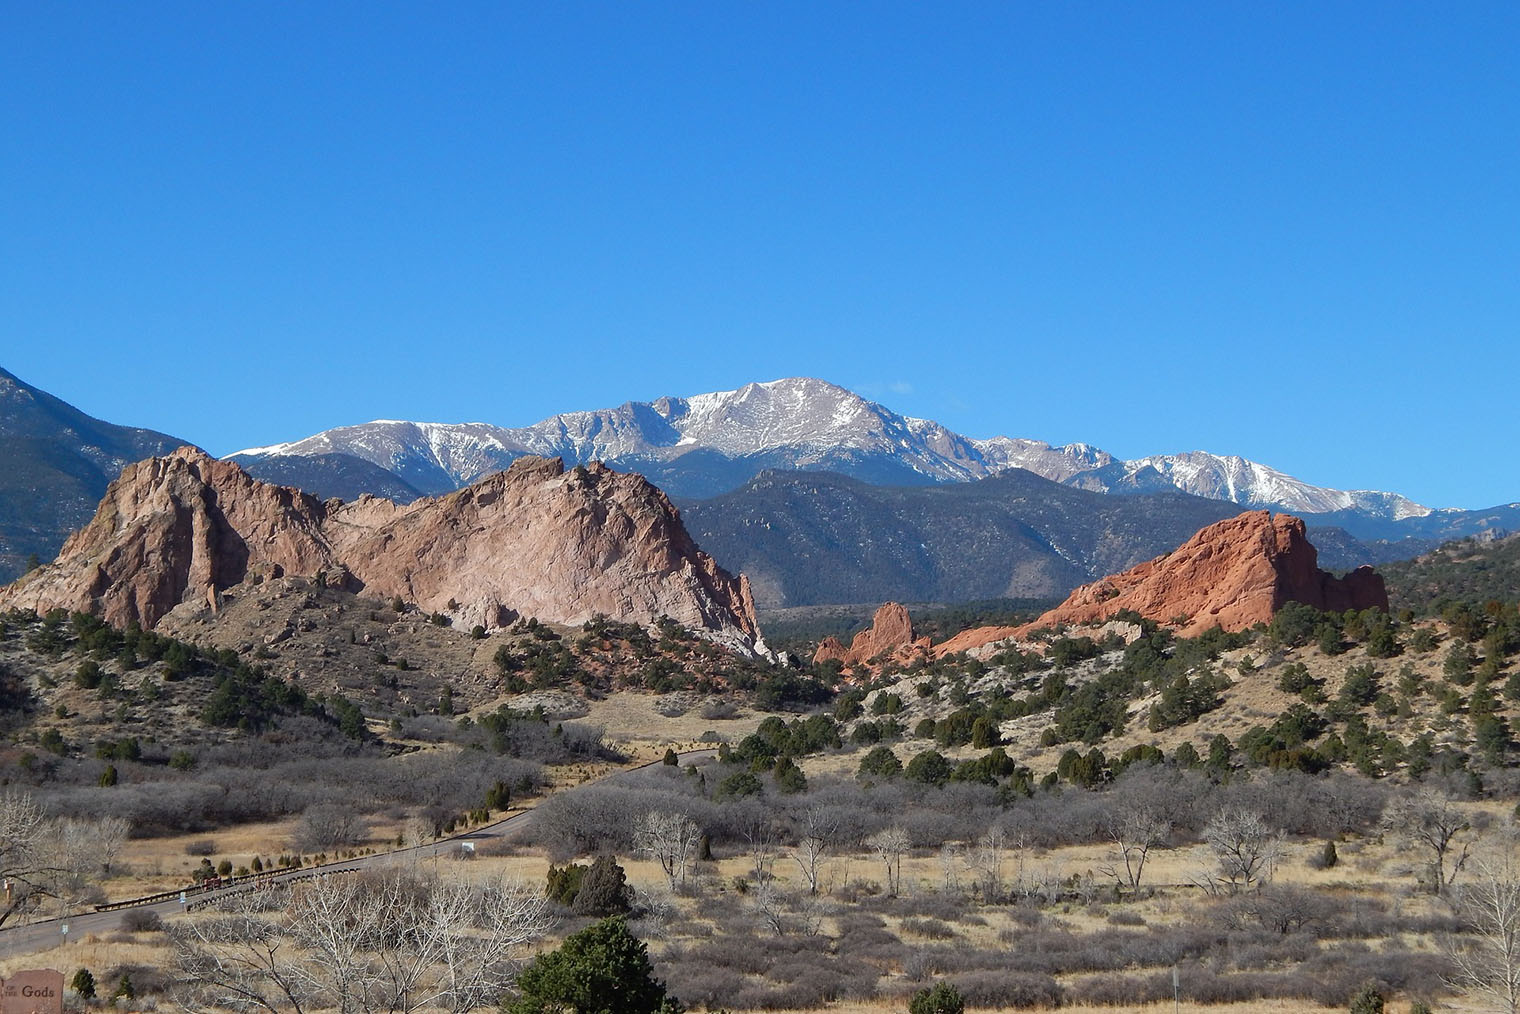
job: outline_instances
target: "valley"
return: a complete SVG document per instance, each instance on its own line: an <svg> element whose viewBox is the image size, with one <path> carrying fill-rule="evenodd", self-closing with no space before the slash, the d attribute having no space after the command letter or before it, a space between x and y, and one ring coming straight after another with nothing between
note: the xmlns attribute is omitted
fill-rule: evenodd
<svg viewBox="0 0 1520 1014"><path fill-rule="evenodd" d="M477 837L472 860L353 881L379 891L393 874L488 885L507 875L535 894L560 864L613 856L633 889L632 930L647 944L656 975L692 1009L892 1009L932 983L947 983L974 1009L1124 1010L1168 1000L1174 965L1190 1010L1342 1009L1352 993L1373 987L1398 1011L1461 996L1457 947L1484 946L1460 889L1482 884L1491 850L1505 842L1520 696L1512 671L1520 634L1514 606L1450 603L1418 615L1289 605L1237 631L1182 637L1131 611L1092 627L1038 627L1015 640L951 629L970 652L877 652L851 676L827 660L792 668L741 657L667 620L647 628L597 617L579 626L523 619L487 632L460 629L444 615L290 574L223 589L218 608L171 609L151 633L110 629L85 615L6 613L0 656L7 678L10 787L79 826L113 817L132 829L100 873L98 850L44 881L6 921L25 925L63 909L183 887L204 871L306 868L486 828L525 806L536 816L519 834ZM68 962L159 1004L189 1000L174 971L192 953L182 930L215 912L135 918L67 945ZM653 814L678 814L698 832L672 853L637 830ZM552 941L600 924L571 900L551 904ZM342 991L318 953L309 955L313 999ZM718 752L693 769L657 763L666 750ZM259 917L283 931L286 889L272 889ZM1424 820L1446 828L1445 853L1425 852ZM655 761L617 787L587 780ZM1260 853L1243 869L1235 851L1245 842ZM804 660L813 641L788 641ZM30 965L11 956L0 974Z"/></svg>
<svg viewBox="0 0 1520 1014"><path fill-rule="evenodd" d="M1017 469L954 481L885 487L823 471L764 471L730 494L676 505L640 475L528 456L441 497L332 451L263 460L297 478L336 463L356 498L323 500L183 446L125 467L59 555L0 591L0 822L14 829L2 854L11 889L0 922L0 979L39 960L69 964L73 1004L97 983L120 1004L213 1010L426 1009L529 1003L537 969L593 939L625 933L653 985L691 1010L879 1012L951 997L971 1009L1130 1010L1181 998L1191 1011L1337 1010L1372 995L1411 1013L1491 990L1495 926L1481 907L1511 843L1520 699L1520 614L1509 592L1512 540L1490 534L1385 570L1333 573L1376 553L1344 531L1167 489L1100 492ZM336 950L322 936L374 910L416 927L404 941L376 930ZM449 976L423 942L469 954L469 976ZM84 919L78 913L156 894L164 900ZM442 904L457 906L449 924L416 922ZM72 918L82 936L50 935Z"/></svg>

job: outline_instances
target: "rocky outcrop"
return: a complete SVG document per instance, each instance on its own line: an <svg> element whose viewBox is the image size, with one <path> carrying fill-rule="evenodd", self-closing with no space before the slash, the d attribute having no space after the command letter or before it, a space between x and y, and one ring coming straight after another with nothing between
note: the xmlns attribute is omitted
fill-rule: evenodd
<svg viewBox="0 0 1520 1014"><path fill-rule="evenodd" d="M887 602L875 612L871 628L857 633L848 649L835 637L829 635L821 641L814 658L815 663L833 660L841 661L846 669L857 667L876 657L907 658L929 647L928 638L915 641L910 618L905 606L894 602Z"/></svg>
<svg viewBox="0 0 1520 1014"><path fill-rule="evenodd" d="M1174 552L1076 589L1061 605L1021 628L982 628L965 632L937 647L936 655L965 650L1059 624L1097 624L1123 610L1132 610L1151 620L1174 625L1182 636L1193 636L1215 626L1235 632L1269 620L1287 602L1298 602L1328 611L1389 607L1383 579L1367 566L1339 579L1317 568L1317 552L1306 536L1304 522L1297 517L1256 510L1207 526Z"/></svg>
<svg viewBox="0 0 1520 1014"><path fill-rule="evenodd" d="M760 637L747 582L729 575L693 543L668 499L639 475L618 473L597 464L566 470L558 459L525 458L461 491L404 505L367 496L351 503L317 500L297 490L258 482L230 462L218 461L191 447L129 466L110 487L91 524L68 540L57 562L0 591L0 605L44 610L57 607L94 612L119 625L135 621L149 628L182 602L215 606L221 592L255 575L317 576L369 594L400 597L428 612L449 612L460 626L497 626L521 614L573 625L599 613L624 621L649 623L663 615L737 646L753 648Z"/></svg>

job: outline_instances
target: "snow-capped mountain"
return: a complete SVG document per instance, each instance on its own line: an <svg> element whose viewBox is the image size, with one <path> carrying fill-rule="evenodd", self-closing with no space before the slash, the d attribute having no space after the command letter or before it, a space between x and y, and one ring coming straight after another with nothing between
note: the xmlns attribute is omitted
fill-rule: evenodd
<svg viewBox="0 0 1520 1014"><path fill-rule="evenodd" d="M835 470L876 481L911 483L968 481L1008 466L991 466L977 444L931 421L900 416L843 388L812 378L793 378L685 398L665 397L650 403L631 402L613 409L564 413L527 427L505 428L484 423L440 424L385 420L333 429L299 441L240 451L230 457L257 471L258 462L293 456L350 455L384 468L423 492L442 492L467 484L525 454L559 456L577 464L596 460L657 474L672 493L714 493L733 488L765 468ZM733 481L729 462L750 462ZM703 471L722 474L716 484L703 478ZM692 468L670 467L689 457Z"/></svg>
<svg viewBox="0 0 1520 1014"><path fill-rule="evenodd" d="M1113 461L1073 476L1068 483L1102 492L1151 491L1173 488L1207 498L1234 502L1245 506L1282 508L1294 513L1315 514L1349 510L1377 518L1395 520L1429 515L1431 510L1397 494L1378 491L1349 491L1313 486L1270 467L1235 456L1224 456L1198 451L1167 455L1154 455L1126 461Z"/></svg>
<svg viewBox="0 0 1520 1014"><path fill-rule="evenodd" d="M649 403L630 402L613 409L565 413L526 427L506 428L484 423L449 424L379 421L334 429L296 442L246 450L231 456L258 474L261 464L297 456L350 456L387 470L423 493L443 492L469 483L525 454L559 456L577 464L595 460L644 472L674 495L710 496L736 487L767 468L835 471L871 482L905 485L971 481L1017 467L1064 484L1101 492L1153 492L1171 489L1248 506L1311 514L1345 511L1384 521L1426 516L1431 510L1394 493L1344 490L1313 486L1260 463L1200 451L1123 460L1086 443L1061 446L1020 438L969 439L930 420L902 416L841 387L813 378L790 378L684 398L664 397Z"/></svg>

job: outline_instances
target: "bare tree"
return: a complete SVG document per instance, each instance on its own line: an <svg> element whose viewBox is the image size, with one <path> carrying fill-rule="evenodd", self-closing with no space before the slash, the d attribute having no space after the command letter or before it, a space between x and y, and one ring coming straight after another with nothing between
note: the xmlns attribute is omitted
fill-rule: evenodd
<svg viewBox="0 0 1520 1014"><path fill-rule="evenodd" d="M780 837L779 828L764 807L756 807L745 811L737 822L740 836L744 838L751 863L751 876L757 884L771 880Z"/></svg>
<svg viewBox="0 0 1520 1014"><path fill-rule="evenodd" d="M1391 802L1385 814L1385 828L1425 855L1433 892L1440 895L1453 884L1469 859L1473 843L1469 835L1471 825L1466 813L1450 798L1432 788L1422 788L1399 796Z"/></svg>
<svg viewBox="0 0 1520 1014"><path fill-rule="evenodd" d="M191 1012L226 1008L300 1014L309 1009L406 1014L424 1009L442 1009L458 1014L492 1003L511 981L516 951L548 928L547 903L540 892L502 879L483 884L440 878L415 867L397 867L374 873L324 876L283 892L254 891L230 900L214 916L177 922L171 935L182 982L180 1002Z"/></svg>
<svg viewBox="0 0 1520 1014"><path fill-rule="evenodd" d="M1451 982L1454 986L1482 997L1490 1005L1487 1009L1512 1014L1520 1013L1520 876L1512 845L1494 856L1483 856L1473 862L1474 875L1446 895L1470 932L1450 939L1445 947L1455 969Z"/></svg>
<svg viewBox="0 0 1520 1014"><path fill-rule="evenodd" d="M311 979L299 962L294 943L285 935L282 915L270 910L274 895L251 892L222 902L220 911L208 917L176 920L166 928L173 952L173 966L177 974L176 999L180 1008L192 1014L211 1014L227 1010L264 1011L270 1014L303 1014L312 1002Z"/></svg>
<svg viewBox="0 0 1520 1014"><path fill-rule="evenodd" d="M394 871L377 886L380 892L380 928L371 948L389 986L390 1010L404 1014L424 1008L440 1007L456 1014L493 1002L511 981L516 950L545 932L549 923L547 902L542 893L514 881L499 879L483 884L418 875L415 871Z"/></svg>
<svg viewBox="0 0 1520 1014"><path fill-rule="evenodd" d="M18 912L38 906L44 898L54 898L66 909L82 900L95 869L95 840L87 834L91 824L83 821L60 821L50 818L30 794L15 788L6 788L0 795L0 881L4 881L4 898L0 902L0 926Z"/></svg>
<svg viewBox="0 0 1520 1014"><path fill-rule="evenodd" d="M1001 826L993 824L978 840L974 848L968 851L967 863L976 876L976 881L984 902L990 904L996 901L1002 895L1002 864L1007 845L1007 836Z"/></svg>
<svg viewBox="0 0 1520 1014"><path fill-rule="evenodd" d="M109 875L112 867L130 835L132 823L125 818L117 816L106 816L93 821L91 830L92 846L104 874Z"/></svg>
<svg viewBox="0 0 1520 1014"><path fill-rule="evenodd" d="M1221 875L1232 893L1253 888L1269 880L1281 848L1281 835L1257 812L1238 808L1226 808L1216 815L1204 829L1203 838L1216 857Z"/></svg>
<svg viewBox="0 0 1520 1014"><path fill-rule="evenodd" d="M49 864L42 877L43 893L55 899L60 910L65 912L78 908L90 898L95 889L93 881L100 869L94 822L70 818L46 821L37 839L37 845L49 858Z"/></svg>
<svg viewBox="0 0 1520 1014"><path fill-rule="evenodd" d="M967 861L964 847L958 842L947 841L942 844L939 855L944 891L957 891L960 885L959 876L960 866Z"/></svg>
<svg viewBox="0 0 1520 1014"><path fill-rule="evenodd" d="M899 893L901 882L901 866L902 856L910 849L910 840L905 830L899 827L888 827L868 837L865 842L882 864L886 875L888 896L895 896Z"/></svg>
<svg viewBox="0 0 1520 1014"><path fill-rule="evenodd" d="M290 892L284 927L306 953L303 961L292 964L292 974L300 978L309 989L343 1014L369 1009L375 1006L376 984L366 948L372 945L385 908L362 877L351 875L330 875L296 885Z"/></svg>
<svg viewBox="0 0 1520 1014"><path fill-rule="evenodd" d="M293 845L302 852L320 852L357 845L364 840L369 830L367 825L350 807L339 804L320 804L308 808L302 817L293 840Z"/></svg>
<svg viewBox="0 0 1520 1014"><path fill-rule="evenodd" d="M798 864L809 886L809 893L816 894L818 889L819 875L824 855L838 832L839 822L837 815L822 806L813 806L803 814L798 831L798 845L791 853L794 860Z"/></svg>
<svg viewBox="0 0 1520 1014"><path fill-rule="evenodd" d="M751 893L752 904L759 920L777 936L785 936L787 931L785 898L774 880L766 880L758 883Z"/></svg>
<svg viewBox="0 0 1520 1014"><path fill-rule="evenodd" d="M1165 844L1171 830L1170 824L1161 816L1140 805L1120 803L1110 814L1105 822L1104 830L1111 844L1109 863L1100 868L1100 872L1115 879L1116 883L1134 890L1139 888L1150 851Z"/></svg>
<svg viewBox="0 0 1520 1014"><path fill-rule="evenodd" d="M634 829L634 843L637 850L648 854L658 862L667 877L670 889L674 891L679 884L684 885L687 873L694 860L701 838L700 828L691 818L681 813L666 811L647 811L638 820Z"/></svg>

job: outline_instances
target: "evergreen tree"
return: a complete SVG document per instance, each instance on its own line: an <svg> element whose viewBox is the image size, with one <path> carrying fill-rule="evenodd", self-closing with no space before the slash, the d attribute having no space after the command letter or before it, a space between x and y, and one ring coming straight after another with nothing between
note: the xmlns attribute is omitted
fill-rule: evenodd
<svg viewBox="0 0 1520 1014"><path fill-rule="evenodd" d="M609 853L598 857L582 877L579 888L571 905L572 912L577 915L602 917L627 913L631 908L633 890L626 884L626 872Z"/></svg>
<svg viewBox="0 0 1520 1014"><path fill-rule="evenodd" d="M963 1014L965 1005L963 998L957 989L951 984L940 982L931 987L922 989L914 994L909 1003L909 1014Z"/></svg>
<svg viewBox="0 0 1520 1014"><path fill-rule="evenodd" d="M517 982L519 998L504 1004L505 1014L556 1014L572 1010L580 1014L682 1014L684 1007L673 997L667 995L663 983L655 979L646 946L630 932L623 917L613 917L572 935L556 950L540 956L519 975Z"/></svg>

